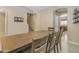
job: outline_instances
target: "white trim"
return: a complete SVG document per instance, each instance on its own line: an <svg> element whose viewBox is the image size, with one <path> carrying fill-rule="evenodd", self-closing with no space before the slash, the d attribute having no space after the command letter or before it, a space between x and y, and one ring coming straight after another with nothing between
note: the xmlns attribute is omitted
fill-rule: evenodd
<svg viewBox="0 0 79 59"><path fill-rule="evenodd" d="M9 34L8 33L8 14L5 10L5 33Z"/></svg>
<svg viewBox="0 0 79 59"><path fill-rule="evenodd" d="M8 21L7 17L7 13L5 9L1 8L0 9L1 11L0 12L5 14L4 25L5 23L4 28L5 31L1 33L7 33L8 29L7 25L8 26L7 20Z"/></svg>
<svg viewBox="0 0 79 59"><path fill-rule="evenodd" d="M79 45L79 43L71 41L68 42L75 45Z"/></svg>

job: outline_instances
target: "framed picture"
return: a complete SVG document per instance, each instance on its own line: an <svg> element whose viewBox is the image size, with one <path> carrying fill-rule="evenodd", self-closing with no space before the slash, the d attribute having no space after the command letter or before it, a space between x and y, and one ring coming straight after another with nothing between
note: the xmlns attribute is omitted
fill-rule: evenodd
<svg viewBox="0 0 79 59"><path fill-rule="evenodd" d="M14 22L24 22L24 18L23 17L19 17L15 16L14 18Z"/></svg>

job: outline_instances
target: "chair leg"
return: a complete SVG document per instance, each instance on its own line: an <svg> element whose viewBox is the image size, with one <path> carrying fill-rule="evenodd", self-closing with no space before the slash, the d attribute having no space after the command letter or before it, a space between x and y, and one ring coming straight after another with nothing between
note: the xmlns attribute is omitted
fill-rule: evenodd
<svg viewBox="0 0 79 59"><path fill-rule="evenodd" d="M49 45L47 41L47 43L45 53L48 53L48 45Z"/></svg>
<svg viewBox="0 0 79 59"><path fill-rule="evenodd" d="M51 50L51 41L48 49L48 52L52 51Z"/></svg>
<svg viewBox="0 0 79 59"><path fill-rule="evenodd" d="M56 53L56 50L54 45L54 53Z"/></svg>
<svg viewBox="0 0 79 59"><path fill-rule="evenodd" d="M61 45L61 39L59 44L60 46L60 50L62 50Z"/></svg>
<svg viewBox="0 0 79 59"><path fill-rule="evenodd" d="M33 40L32 41L32 51L30 52L34 53L35 51L34 52L35 48L35 44Z"/></svg>
<svg viewBox="0 0 79 59"><path fill-rule="evenodd" d="M44 52L49 53L50 53L51 43L50 41L47 42L46 51Z"/></svg>
<svg viewBox="0 0 79 59"><path fill-rule="evenodd" d="M58 45L59 44L56 45L57 49L57 53L59 53L59 50L58 47L59 49Z"/></svg>

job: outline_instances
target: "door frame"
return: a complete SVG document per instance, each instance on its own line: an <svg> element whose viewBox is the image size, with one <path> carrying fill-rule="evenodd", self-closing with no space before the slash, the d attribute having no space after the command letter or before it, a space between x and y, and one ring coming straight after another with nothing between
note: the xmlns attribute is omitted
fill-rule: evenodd
<svg viewBox="0 0 79 59"><path fill-rule="evenodd" d="M3 9L0 9L3 11L0 11L1 12L5 14L4 25L4 33L7 34L8 34L8 12Z"/></svg>

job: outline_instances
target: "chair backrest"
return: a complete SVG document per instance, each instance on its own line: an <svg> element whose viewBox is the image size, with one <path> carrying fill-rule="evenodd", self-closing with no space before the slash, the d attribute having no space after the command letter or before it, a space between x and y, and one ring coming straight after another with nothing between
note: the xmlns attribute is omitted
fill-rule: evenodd
<svg viewBox="0 0 79 59"><path fill-rule="evenodd" d="M48 36L53 38L54 32L54 28L52 27L48 27L48 29L50 36Z"/></svg>
<svg viewBox="0 0 79 59"><path fill-rule="evenodd" d="M48 44L47 47L46 52L48 52L49 53L53 48L55 44L54 36L54 32L51 37L51 34L49 34L49 36L47 44Z"/></svg>
<svg viewBox="0 0 79 59"><path fill-rule="evenodd" d="M52 27L48 27L48 31L54 31L54 28Z"/></svg>
<svg viewBox="0 0 79 59"><path fill-rule="evenodd" d="M63 33L63 28L58 31L59 32L53 33L52 38L50 33L48 41L48 47L47 52L51 52L55 47L56 43L57 45L58 43L61 39L61 37Z"/></svg>
<svg viewBox="0 0 79 59"><path fill-rule="evenodd" d="M59 40L61 40L62 35L64 31L64 28L61 28L60 31Z"/></svg>
<svg viewBox="0 0 79 59"><path fill-rule="evenodd" d="M58 44L58 43L61 39L63 32L64 29L62 28L60 29L59 30L56 34L56 44Z"/></svg>
<svg viewBox="0 0 79 59"><path fill-rule="evenodd" d="M41 48L39 47L41 47L45 44L47 43L48 37L49 36L45 36L45 37L34 39L32 41L32 52L37 53L39 53L34 50ZM45 52L46 48L46 47L43 47Z"/></svg>

